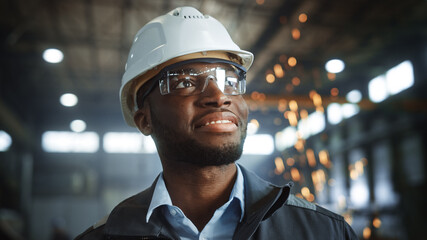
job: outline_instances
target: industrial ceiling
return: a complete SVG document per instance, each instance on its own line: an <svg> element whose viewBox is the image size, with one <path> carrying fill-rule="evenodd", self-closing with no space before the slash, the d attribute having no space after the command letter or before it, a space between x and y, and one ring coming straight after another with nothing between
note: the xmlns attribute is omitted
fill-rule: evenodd
<svg viewBox="0 0 427 240"><path fill-rule="evenodd" d="M255 91L266 94L266 100L252 110L275 107L278 99L298 99L308 109L312 108L308 94L312 90L319 92L326 103L332 101L342 101L346 93L353 89L360 89L366 98L367 81L399 62L400 58L417 46L425 43L427 36L426 0L357 1L277 0L220 0L216 1L204 0L171 1L167 0L142 0L138 1L94 0L58 1L49 0L27 1L3 1L0 9L1 62L0 103L2 128L14 136L16 140L27 146L38 146L41 132L48 130L68 130L69 122L76 118L85 119L88 129L103 131L107 129L127 130L121 116L118 93L126 59L134 34L148 21L177 7L185 5L194 6L204 13L215 17L224 24L237 44L243 49L251 51L255 54L255 61L248 75L248 102L250 94ZM333 58L339 58L345 61L346 69L331 80L324 69L326 61ZM46 48L57 48L64 52L64 61L57 64L46 63L41 56ZM78 106L71 108L65 108L59 104L59 97L66 92L75 93L79 99ZM274 69L274 64L282 64L286 74L272 83L266 83L265 76ZM339 95L331 100L330 91L333 87L339 89ZM290 67L286 61L293 56L297 61L296 66ZM291 84L293 77L299 77L300 85ZM308 16L304 23L299 20L301 12Z"/></svg>

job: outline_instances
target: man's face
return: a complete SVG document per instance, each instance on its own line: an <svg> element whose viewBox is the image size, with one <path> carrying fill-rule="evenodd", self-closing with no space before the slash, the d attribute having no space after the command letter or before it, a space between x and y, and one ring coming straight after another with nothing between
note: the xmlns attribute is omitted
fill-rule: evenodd
<svg viewBox="0 0 427 240"><path fill-rule="evenodd" d="M246 134L248 111L247 104L241 95L234 96L224 95L213 80L209 80L205 91L197 95L183 96L171 94L161 95L157 87L146 99L147 105L150 109L150 123L152 130L152 136L156 143L161 158L163 159L191 163L200 166L222 165L231 163L239 159L241 155ZM211 63L212 67L220 66L220 64ZM200 64L194 63L194 68L197 69Z"/></svg>

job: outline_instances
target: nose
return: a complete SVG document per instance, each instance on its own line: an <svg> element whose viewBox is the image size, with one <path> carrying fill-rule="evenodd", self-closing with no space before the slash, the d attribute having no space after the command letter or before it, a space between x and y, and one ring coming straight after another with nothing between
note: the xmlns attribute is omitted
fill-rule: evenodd
<svg viewBox="0 0 427 240"><path fill-rule="evenodd" d="M200 94L200 98L199 102L202 107L217 107L227 106L231 105L231 98L227 95L226 95L220 90L215 81L211 80L209 80L205 90Z"/></svg>

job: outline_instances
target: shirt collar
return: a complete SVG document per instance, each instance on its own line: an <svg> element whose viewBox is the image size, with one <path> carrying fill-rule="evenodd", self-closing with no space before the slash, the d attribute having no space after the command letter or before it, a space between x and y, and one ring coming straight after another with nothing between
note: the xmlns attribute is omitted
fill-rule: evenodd
<svg viewBox="0 0 427 240"><path fill-rule="evenodd" d="M173 206L170 196L168 192L163 178L162 172L159 177L155 187L150 205L147 212L146 219L147 224L154 210L162 205ZM243 175L240 168L238 164L236 164L237 171L237 175L236 180L229 198L229 200L233 200L234 198L238 199L241 211L240 221L242 221L244 214L244 180Z"/></svg>

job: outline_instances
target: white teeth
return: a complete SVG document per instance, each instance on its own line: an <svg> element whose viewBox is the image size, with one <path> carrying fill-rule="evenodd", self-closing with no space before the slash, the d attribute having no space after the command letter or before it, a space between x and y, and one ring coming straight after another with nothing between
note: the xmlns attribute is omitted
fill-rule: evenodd
<svg viewBox="0 0 427 240"><path fill-rule="evenodd" d="M231 121L229 120L219 120L215 121L208 122L204 125L207 126L213 124L229 123L231 123Z"/></svg>

